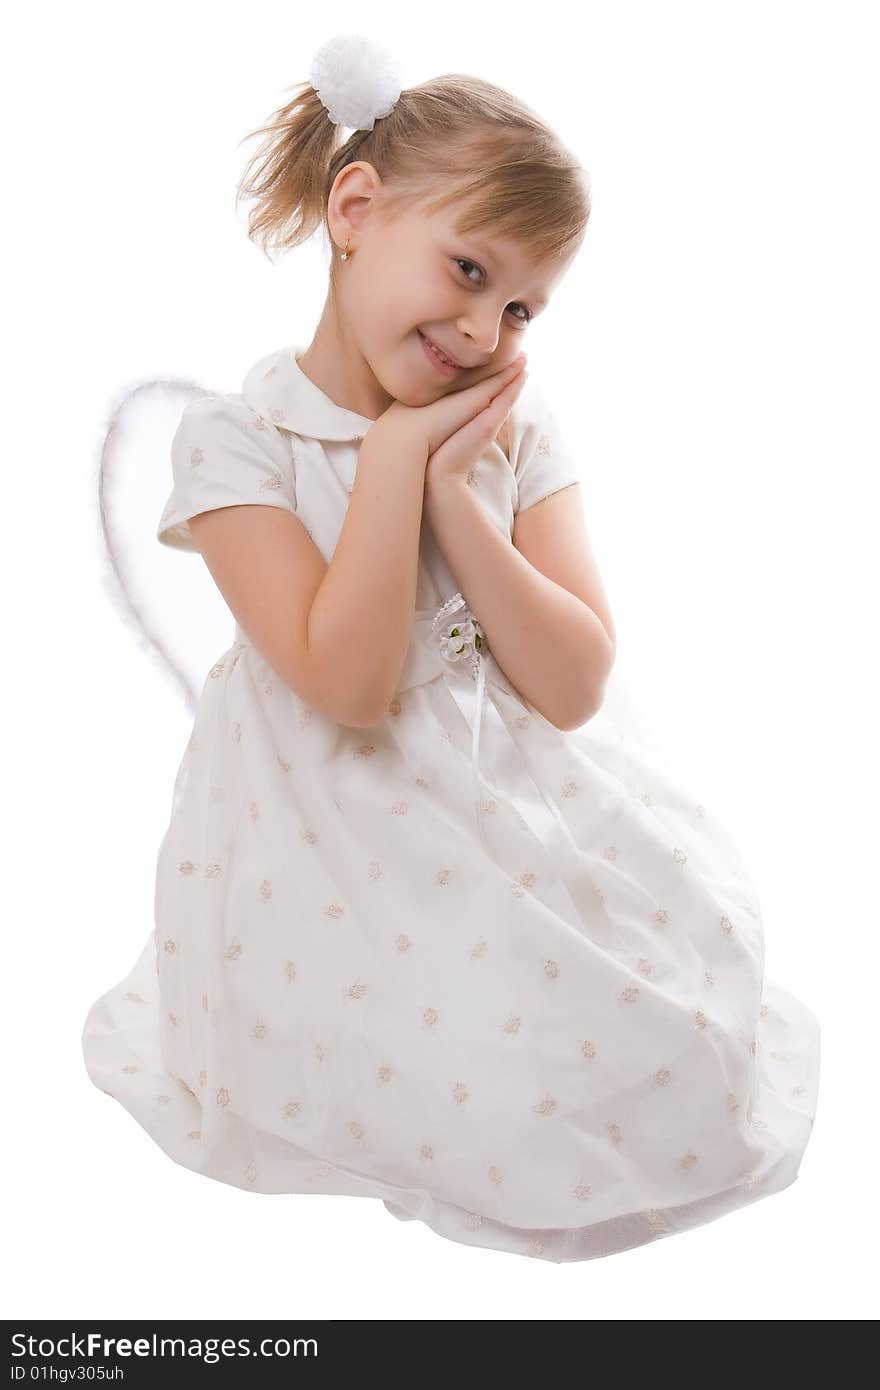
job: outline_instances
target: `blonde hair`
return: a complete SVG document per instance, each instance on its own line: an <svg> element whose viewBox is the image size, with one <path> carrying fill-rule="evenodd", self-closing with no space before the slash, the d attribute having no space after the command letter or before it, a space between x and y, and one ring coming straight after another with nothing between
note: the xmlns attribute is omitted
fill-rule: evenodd
<svg viewBox="0 0 880 1390"><path fill-rule="evenodd" d="M252 157L236 190L236 207L241 197L257 200L248 217L248 237L268 255L271 249L289 249L308 240L321 225L328 234L327 213L329 194L338 172L357 159L371 163L384 183L383 215L424 200L429 212L466 200L470 203L459 222L460 233L484 231L519 241L541 266L566 259L583 241L590 212L590 175L537 114L505 90L474 76L454 72L402 91L390 115L376 120L372 131L355 130L345 142L311 84L297 84L294 97L251 135L268 136Z"/></svg>

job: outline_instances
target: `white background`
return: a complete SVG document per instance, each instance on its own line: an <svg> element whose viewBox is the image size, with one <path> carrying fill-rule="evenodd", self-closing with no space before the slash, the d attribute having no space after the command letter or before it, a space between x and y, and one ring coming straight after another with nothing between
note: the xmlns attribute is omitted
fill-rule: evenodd
<svg viewBox="0 0 880 1390"><path fill-rule="evenodd" d="M450 7L338 3L318 16L290 3L19 6L5 28L4 122L5 708L4 1027L5 1316L638 1319L870 1318L876 1242L878 825L876 502L878 348L877 7L850 3L606 3ZM245 236L246 208L233 209L235 184L254 145L242 143L307 75L313 50L331 35L364 31L396 52L406 86L449 71L468 71L512 89L549 121L592 174L594 211L584 248L558 296L526 336L531 362L581 463L589 524L617 624L620 658L692 791L725 818L756 881L767 934L767 973L808 1002L824 1026L819 1115L795 1185L703 1228L602 1260L559 1266L446 1241L418 1223L398 1224L377 1201L327 1196L260 1196L210 1181L173 1164L125 1111L88 1081L78 1041L88 1006L127 973L152 929L154 863L191 720L178 691L134 639L105 593L96 500L97 464L110 409L124 387L171 374L230 391L263 352L310 339L325 296L326 258L317 241L272 265Z"/></svg>

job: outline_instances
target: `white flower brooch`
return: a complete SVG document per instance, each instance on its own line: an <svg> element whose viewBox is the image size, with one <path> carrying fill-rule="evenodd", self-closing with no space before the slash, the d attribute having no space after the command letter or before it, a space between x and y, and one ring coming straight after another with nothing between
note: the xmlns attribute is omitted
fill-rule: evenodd
<svg viewBox="0 0 880 1390"><path fill-rule="evenodd" d="M439 646L442 655L451 663L469 659L475 672L480 656L488 650L483 630L477 619L469 610L462 595L458 593L443 604L435 616L432 626L432 633L440 623ZM461 615L450 620L450 614L462 609Z"/></svg>

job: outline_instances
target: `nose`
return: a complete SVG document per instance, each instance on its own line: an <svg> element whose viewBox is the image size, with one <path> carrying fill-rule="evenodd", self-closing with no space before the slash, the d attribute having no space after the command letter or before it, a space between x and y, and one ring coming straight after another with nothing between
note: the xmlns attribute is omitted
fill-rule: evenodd
<svg viewBox="0 0 880 1390"><path fill-rule="evenodd" d="M497 350L499 341L501 317L503 313L503 307L499 314L489 306L485 305L479 308L473 307L459 317L457 324L458 331L473 342L474 347L489 357Z"/></svg>

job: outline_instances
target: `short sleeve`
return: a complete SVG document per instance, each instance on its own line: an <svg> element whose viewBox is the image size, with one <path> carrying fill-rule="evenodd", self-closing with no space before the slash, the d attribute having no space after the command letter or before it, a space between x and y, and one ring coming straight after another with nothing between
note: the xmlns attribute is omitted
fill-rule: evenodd
<svg viewBox="0 0 880 1390"><path fill-rule="evenodd" d="M541 389L530 376L510 412L511 452L510 459L517 485L518 499L515 512L523 511L555 492L580 481L580 471L563 439L556 419Z"/></svg>
<svg viewBox="0 0 880 1390"><path fill-rule="evenodd" d="M174 549L197 550L187 521L201 512L238 504L268 505L296 512L296 502L293 457L289 436L253 411L241 395L203 395L185 406L171 444L173 487L158 524L156 535L161 543Z"/></svg>

